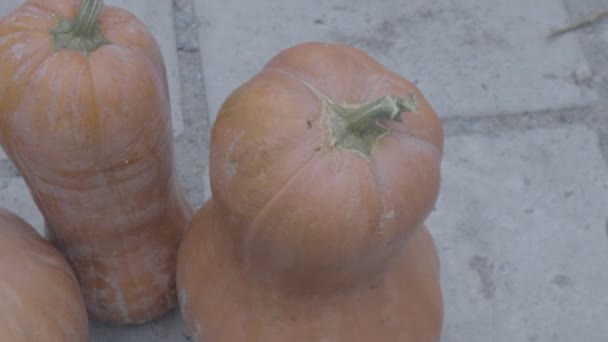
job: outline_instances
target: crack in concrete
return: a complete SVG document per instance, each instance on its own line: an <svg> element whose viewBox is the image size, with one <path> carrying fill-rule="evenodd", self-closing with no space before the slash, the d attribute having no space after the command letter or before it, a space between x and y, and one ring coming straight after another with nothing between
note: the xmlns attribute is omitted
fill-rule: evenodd
<svg viewBox="0 0 608 342"><path fill-rule="evenodd" d="M547 128L556 128L579 124L587 127L596 133L600 150L607 165L608 163L608 104L599 103L591 106L569 108L557 111L551 111L516 113L508 113L489 116L467 117L455 117L443 119L444 133L446 137L451 137L476 134L488 136L494 136L501 133L514 131L523 132L536 129Z"/></svg>
<svg viewBox="0 0 608 342"><path fill-rule="evenodd" d="M197 18L193 0L173 0L173 9L178 55L178 66L182 98L172 100L181 101L184 121L184 132L175 140L177 165L179 178L189 199L195 208L200 206L209 193L208 182L204 181L208 165L210 134L210 128L209 117L203 70L198 32L199 22Z"/></svg>

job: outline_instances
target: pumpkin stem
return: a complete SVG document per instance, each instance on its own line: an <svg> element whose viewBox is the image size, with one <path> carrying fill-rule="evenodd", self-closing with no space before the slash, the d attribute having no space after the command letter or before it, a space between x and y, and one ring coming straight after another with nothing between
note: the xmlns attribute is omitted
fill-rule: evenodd
<svg viewBox="0 0 608 342"><path fill-rule="evenodd" d="M352 107L343 106L334 103L330 104L330 109L336 114L331 117L329 125L333 137L331 145L348 150L355 150L369 156L373 148L379 139L390 131L387 128L379 125L377 121L383 119L402 122L401 114L404 112L414 112L416 109L416 101L413 93L410 93L407 99L396 96L386 96L374 101L360 106Z"/></svg>
<svg viewBox="0 0 608 342"><path fill-rule="evenodd" d="M347 130L353 134L362 134L372 125L376 125L376 121L380 119L385 119L402 122L401 113L405 111L412 112L416 109L415 100L411 92L407 100L400 97L392 96L386 96L368 104L366 104L358 108L345 118L347 125Z"/></svg>
<svg viewBox="0 0 608 342"><path fill-rule="evenodd" d="M73 21L63 19L59 18L57 27L51 32L55 41L55 50L65 49L77 51L88 54L102 46L110 43L103 34L97 22L98 17L103 7L103 0L84 0L80 8L77 18Z"/></svg>

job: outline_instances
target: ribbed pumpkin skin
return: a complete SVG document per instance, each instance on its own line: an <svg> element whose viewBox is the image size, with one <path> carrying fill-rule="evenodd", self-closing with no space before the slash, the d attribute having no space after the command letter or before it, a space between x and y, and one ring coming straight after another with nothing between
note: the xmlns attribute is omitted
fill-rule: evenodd
<svg viewBox="0 0 608 342"><path fill-rule="evenodd" d="M51 31L58 25L58 18L75 19L81 1L71 0L31 0L0 21L0 143L23 176L46 222L49 237L67 257L79 280L87 307L94 318L111 323L136 323L159 317L175 305L175 261L178 244L193 212L177 182L174 162L169 95L164 65L158 45L143 24L126 11L110 7L104 7L98 20L101 30L110 43L88 54L70 50L55 50Z"/></svg>
<svg viewBox="0 0 608 342"><path fill-rule="evenodd" d="M346 45L314 43L305 43L282 51L267 64L263 70L232 93L221 108L213 128L210 152L210 173L213 198L220 214L227 218L228 228L241 246L242 257L272 272L285 272L285 281L294 280L296 288L303 278L308 282L351 282L358 274L364 277L380 268L391 256L392 246L400 246L426 218L434 206L439 191L443 136L439 119L420 91L410 82L389 71L362 51ZM407 97L410 92L414 93L418 106L414 113L403 113L403 123L379 120L391 132L380 138L369 156L327 145L328 133L323 123L327 115L321 95L347 107L364 104L388 95Z"/></svg>
<svg viewBox="0 0 608 342"><path fill-rule="evenodd" d="M30 225L10 211L0 207L0 342L34 342L57 341L84 342L89 341L89 329L86 311L78 284L72 270L63 256L47 241L40 237Z"/></svg>
<svg viewBox="0 0 608 342"><path fill-rule="evenodd" d="M344 342L438 342L441 335L443 308L438 256L431 236L424 222L434 206L439 191L443 136L439 119L420 91L410 82L391 72L360 50L340 44L306 43L282 51L256 75L233 92L224 103L214 124L210 152L210 171L212 199L197 212L180 248L177 272L179 298L183 316L195 341L216 342L300 342L321 341ZM414 95L418 106L411 106L410 92ZM354 144L344 144L345 135Z"/></svg>
<svg viewBox="0 0 608 342"><path fill-rule="evenodd" d="M321 341L344 342L439 342L443 319L443 308L437 251L427 228L422 226L415 230L406 244L384 268L384 272L353 284L349 287L326 294L307 293L309 284L303 279L301 285L302 292L295 292L281 287L278 277L260 271L255 264L247 264L238 258L238 247L226 233L228 227L210 200L196 213L180 247L178 262L178 291L182 313L194 342L313 342Z"/></svg>

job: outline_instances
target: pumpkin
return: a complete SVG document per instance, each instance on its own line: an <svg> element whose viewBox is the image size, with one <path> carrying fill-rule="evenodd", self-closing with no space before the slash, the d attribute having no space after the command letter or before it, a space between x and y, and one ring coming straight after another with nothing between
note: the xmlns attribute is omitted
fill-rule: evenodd
<svg viewBox="0 0 608 342"><path fill-rule="evenodd" d="M440 166L443 150L443 135L440 120L420 91L410 82L390 71L361 50L346 45L311 42L297 45L281 52L267 63L259 73L234 91L222 105L212 131L210 162L212 202L196 216L181 248L178 264L178 286L184 315L192 332L202 331L201 340L218 341L373 341L438 341L442 323L442 303L436 251L424 222L436 202L440 184ZM229 320L231 329L222 328Z"/></svg>
<svg viewBox="0 0 608 342"><path fill-rule="evenodd" d="M66 257L76 273L88 310L95 319L111 323L137 323L159 317L176 305L175 264L178 245L193 212L176 178L168 88L164 64L158 45L143 23L124 10L105 6L98 0L69 0L29 0L0 21L0 144L23 177L45 220L48 236Z"/></svg>
<svg viewBox="0 0 608 342"><path fill-rule="evenodd" d="M24 220L4 208L0 208L0 300L0 340L8 342L24 342L63 341L84 342L89 340L89 330L87 314L78 284L71 268L60 252L44 239Z"/></svg>

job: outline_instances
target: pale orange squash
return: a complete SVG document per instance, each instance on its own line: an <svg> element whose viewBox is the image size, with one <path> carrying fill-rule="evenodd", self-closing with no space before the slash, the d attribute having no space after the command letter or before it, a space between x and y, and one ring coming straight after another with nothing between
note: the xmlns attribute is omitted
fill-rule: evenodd
<svg viewBox="0 0 608 342"><path fill-rule="evenodd" d="M391 72L360 50L341 44L305 43L282 51L256 75L232 93L221 108L213 128L210 155L212 201L196 215L181 248L178 266L178 285L182 310L190 328L199 341L392 341L437 342L440 336L442 321L442 304L437 253L424 222L436 202L440 183L440 165L443 149L442 127L436 114L419 90L410 82Z"/></svg>
<svg viewBox="0 0 608 342"><path fill-rule="evenodd" d="M34 342L57 341L84 342L89 341L89 330L87 314L78 284L72 270L63 256L49 242L45 240L24 220L4 208L0 208L0 342Z"/></svg>
<svg viewBox="0 0 608 342"><path fill-rule="evenodd" d="M178 244L191 216L191 209L176 178L168 88L164 64L158 45L143 23L124 10L105 6L98 0L63 0L30 0L0 21L0 143L23 176L46 223L48 236L65 255L75 271L88 309L94 318L111 323L137 323L161 316L176 304L175 285L175 261Z"/></svg>

